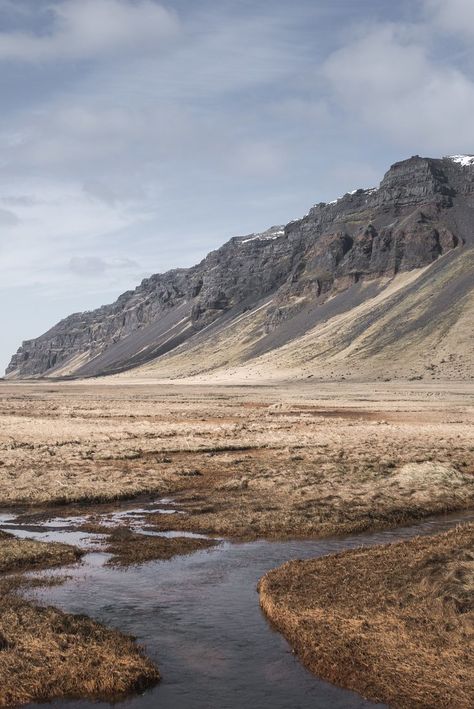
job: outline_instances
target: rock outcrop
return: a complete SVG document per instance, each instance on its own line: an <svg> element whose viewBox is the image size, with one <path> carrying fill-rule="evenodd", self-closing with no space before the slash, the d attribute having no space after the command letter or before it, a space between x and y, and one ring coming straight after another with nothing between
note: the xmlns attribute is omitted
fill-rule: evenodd
<svg viewBox="0 0 474 709"><path fill-rule="evenodd" d="M428 265L452 250L472 247L474 240L474 159L465 156L437 159L414 157L391 166L378 188L357 190L330 204L318 203L301 219L263 233L233 238L191 269L177 269L145 279L135 290L124 293L114 303L90 312L72 314L37 339L24 342L6 370L9 378L70 375L87 376L119 372L157 358L206 332L212 337L218 327L264 305L264 320L257 339L276 332L284 322L297 316L309 303L315 306L323 305L333 296L361 283L369 283Z"/></svg>

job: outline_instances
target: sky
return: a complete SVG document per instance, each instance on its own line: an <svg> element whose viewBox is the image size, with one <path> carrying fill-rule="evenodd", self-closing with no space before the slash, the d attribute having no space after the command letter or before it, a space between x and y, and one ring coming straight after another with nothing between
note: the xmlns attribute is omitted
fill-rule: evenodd
<svg viewBox="0 0 474 709"><path fill-rule="evenodd" d="M332 200L352 189L377 185L392 162L417 154L434 157L474 152L474 0L233 0L0 0L0 374L23 339L35 338L64 316L108 303L152 273L194 264L234 235L243 235L303 216L314 203Z"/></svg>

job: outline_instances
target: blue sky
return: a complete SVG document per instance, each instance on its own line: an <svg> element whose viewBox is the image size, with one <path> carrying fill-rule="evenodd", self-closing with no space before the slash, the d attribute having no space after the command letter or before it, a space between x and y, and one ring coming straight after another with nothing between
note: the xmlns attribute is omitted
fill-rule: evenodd
<svg viewBox="0 0 474 709"><path fill-rule="evenodd" d="M303 215L314 202L332 200L348 190L376 185L390 164L416 153L433 156L474 152L474 2L470 0L282 0L179 0L161 3L156 0L0 0L0 306L3 325L0 346L0 370L23 339L37 336L70 312L94 308L113 299L151 273L193 264L230 237L264 229Z"/></svg>

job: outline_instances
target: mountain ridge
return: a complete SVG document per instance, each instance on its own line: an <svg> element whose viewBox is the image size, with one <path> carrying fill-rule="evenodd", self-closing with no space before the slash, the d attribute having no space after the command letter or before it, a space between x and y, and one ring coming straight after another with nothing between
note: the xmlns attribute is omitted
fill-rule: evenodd
<svg viewBox="0 0 474 709"><path fill-rule="evenodd" d="M165 359L206 338L214 338L224 328L237 327L242 317L255 321L246 336L254 344L250 351L243 342L242 364L303 335L317 323L322 311L349 311L382 290L384 282L401 274L425 268L450 253L466 253L474 244L474 157L456 156L438 159L415 156L391 166L377 188L355 190L332 202L315 204L304 217L260 233L232 238L190 269L176 269L144 279L135 290L125 292L113 303L94 310L69 316L38 338L23 343L7 368L7 378L50 376L93 376L116 373Z"/></svg>

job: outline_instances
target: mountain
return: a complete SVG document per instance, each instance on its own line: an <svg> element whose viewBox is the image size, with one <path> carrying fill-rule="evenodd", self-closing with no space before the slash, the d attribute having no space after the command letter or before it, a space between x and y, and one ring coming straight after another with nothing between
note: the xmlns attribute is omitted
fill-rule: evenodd
<svg viewBox="0 0 474 709"><path fill-rule="evenodd" d="M133 369L136 376L179 377L212 374L215 380L240 375L251 378L342 376L361 378L443 376L456 378L472 376L474 357L474 156L453 156L441 159L414 157L392 165L377 188L356 190L331 203L317 203L303 218L261 233L233 238L192 268L173 270L147 278L134 290L122 294L116 302L93 311L72 314L35 340L24 341L5 372L8 378L70 376L85 377L117 373Z"/></svg>

